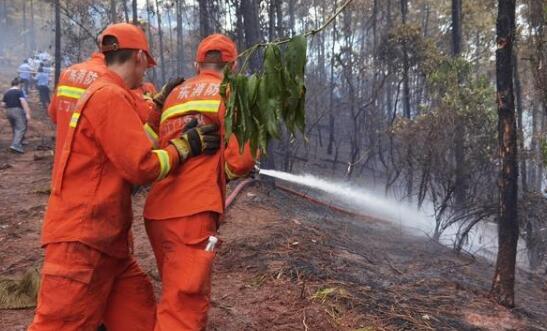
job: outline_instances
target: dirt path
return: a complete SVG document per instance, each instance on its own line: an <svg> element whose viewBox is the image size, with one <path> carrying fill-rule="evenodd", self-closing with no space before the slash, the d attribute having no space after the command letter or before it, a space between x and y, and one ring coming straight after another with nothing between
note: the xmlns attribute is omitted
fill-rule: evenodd
<svg viewBox="0 0 547 331"><path fill-rule="evenodd" d="M457 256L449 250L429 241L409 236L388 224L370 219L355 219L312 204L263 184L256 184L243 191L227 214L227 224L220 229L224 242L215 265L212 307L210 313L209 330L509 330L547 330L547 286L544 281L519 272L517 282L518 308L511 311L495 305L486 298L493 269L489 263L466 256ZM16 276L31 267L40 267L42 254L39 244L39 233L47 198L52 157L46 146L52 144L50 127L43 116L38 116L28 135L28 154L18 155L8 152L9 127L4 118L0 118L0 239L0 276ZM144 269L150 276L159 295L160 288L153 256L145 234L141 215L145 195L141 193L134 199L136 256ZM24 330L32 318L33 310L0 311L0 330Z"/></svg>

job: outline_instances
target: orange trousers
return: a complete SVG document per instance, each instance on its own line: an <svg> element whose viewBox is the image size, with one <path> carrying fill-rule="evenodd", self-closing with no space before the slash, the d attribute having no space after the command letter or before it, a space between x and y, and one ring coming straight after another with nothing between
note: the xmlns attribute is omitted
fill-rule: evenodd
<svg viewBox="0 0 547 331"><path fill-rule="evenodd" d="M207 326L207 313L209 308L212 264L216 253L204 250L209 236L216 234L218 214L207 212L185 217L166 220L146 220L146 228L156 259L162 282L162 294L158 304L155 331L194 331L205 330Z"/></svg>
<svg viewBox="0 0 547 331"><path fill-rule="evenodd" d="M49 243L46 248L37 306L34 319L28 331L96 331L102 321L109 331L150 331L154 330L156 305L152 286L146 275L141 271L133 257L123 259L111 257L79 242Z"/></svg>

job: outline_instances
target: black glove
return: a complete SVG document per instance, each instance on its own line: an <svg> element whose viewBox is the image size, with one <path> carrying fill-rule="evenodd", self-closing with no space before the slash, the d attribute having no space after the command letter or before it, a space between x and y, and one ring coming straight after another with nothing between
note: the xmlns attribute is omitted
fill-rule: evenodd
<svg viewBox="0 0 547 331"><path fill-rule="evenodd" d="M197 156L203 154L210 155L215 153L220 148L220 137L217 124L210 124L197 126L198 122L197 119L194 119L184 127L183 132L180 138L175 138L170 141L176 148L179 153L181 161L184 161L190 157Z"/></svg>
<svg viewBox="0 0 547 331"><path fill-rule="evenodd" d="M182 77L178 77L171 80L162 87L160 91L155 94L152 98L152 99L156 105L160 108L162 108L164 103L168 96L174 88L183 83L186 80Z"/></svg>

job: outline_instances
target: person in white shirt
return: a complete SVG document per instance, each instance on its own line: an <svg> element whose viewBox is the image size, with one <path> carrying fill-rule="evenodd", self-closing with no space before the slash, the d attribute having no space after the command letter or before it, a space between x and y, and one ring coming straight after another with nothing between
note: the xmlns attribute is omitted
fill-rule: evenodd
<svg viewBox="0 0 547 331"><path fill-rule="evenodd" d="M23 86L23 90L28 97L30 85L32 77L32 68L30 65L28 60L24 60L22 64L20 65L18 69L19 77L20 81Z"/></svg>

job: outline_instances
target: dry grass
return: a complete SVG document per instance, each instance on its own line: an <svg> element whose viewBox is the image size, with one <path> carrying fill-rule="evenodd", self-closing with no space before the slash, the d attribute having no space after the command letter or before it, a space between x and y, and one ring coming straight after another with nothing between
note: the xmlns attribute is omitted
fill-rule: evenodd
<svg viewBox="0 0 547 331"><path fill-rule="evenodd" d="M36 306L36 301L40 280L40 276L37 269L31 268L22 277L21 279L5 278L0 278L0 309L16 309L31 308Z"/></svg>

